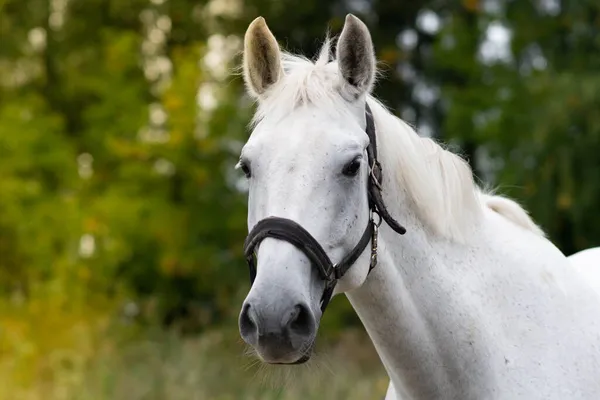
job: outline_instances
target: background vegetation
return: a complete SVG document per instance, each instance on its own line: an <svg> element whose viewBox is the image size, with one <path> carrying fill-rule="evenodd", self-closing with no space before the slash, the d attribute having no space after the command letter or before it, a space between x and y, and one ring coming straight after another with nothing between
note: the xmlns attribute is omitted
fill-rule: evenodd
<svg viewBox="0 0 600 400"><path fill-rule="evenodd" d="M284 48L313 57L327 30L339 34L346 12L353 12L369 24L384 74L375 93L424 136L436 136L467 156L480 180L521 201L565 254L600 244L600 2L589 0L471 0L456 1L303 0L0 0L0 399L285 399L382 398L388 381L345 298L336 298L323 325L320 358L306 369L264 371L245 353L234 323L248 285L247 270L240 253L246 230L245 190L234 167L253 106L243 93L241 80L230 72L238 65L242 35L251 19L263 14Z"/></svg>

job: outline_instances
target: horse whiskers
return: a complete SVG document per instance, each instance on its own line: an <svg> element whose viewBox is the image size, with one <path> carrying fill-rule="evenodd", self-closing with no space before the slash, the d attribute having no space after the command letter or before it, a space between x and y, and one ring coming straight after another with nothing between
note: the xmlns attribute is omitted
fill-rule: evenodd
<svg viewBox="0 0 600 400"><path fill-rule="evenodd" d="M243 366L244 371L248 371L253 368L261 365L261 363L260 359L256 359L258 358L250 360L244 367Z"/></svg>

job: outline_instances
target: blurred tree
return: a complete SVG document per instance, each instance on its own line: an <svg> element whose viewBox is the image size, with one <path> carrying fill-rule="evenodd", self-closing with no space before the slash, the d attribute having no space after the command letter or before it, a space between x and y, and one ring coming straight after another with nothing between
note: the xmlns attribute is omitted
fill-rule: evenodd
<svg viewBox="0 0 600 400"><path fill-rule="evenodd" d="M184 319L192 330L229 318L234 319L249 283L240 248L247 229L243 179L233 170L253 106L243 94L241 78L230 73L240 62L241 38L251 19L262 14L285 49L315 56L329 26L332 35L339 35L346 13L356 13L370 27L383 74L375 93L397 114L415 126L421 135L439 137L467 156L480 179L521 200L565 253L600 244L600 225L595 211L600 202L600 118L599 114L600 7L596 2L479 0L455 2L424 1L408 2L372 1L209 0L201 2L186 0L3 0L0 5L0 295L32 295L32 289L52 282L71 303L87 301L93 292L103 296L126 295L141 304L144 317L171 324ZM346 300L337 300L325 323L340 327L357 321Z"/></svg>
<svg viewBox="0 0 600 400"><path fill-rule="evenodd" d="M447 19L435 45L431 72L442 84L442 98L445 108L442 130L446 139L453 139L462 144L470 142L476 145L479 176L489 185L498 185L502 191L521 201L561 250L567 254L600 244L600 231L594 214L600 203L600 159L597 154L600 144L600 116L592 111L600 106L600 82L597 71L600 66L600 5L596 2L553 1L529 2L499 1L483 1L455 10Z"/></svg>
<svg viewBox="0 0 600 400"><path fill-rule="evenodd" d="M231 265L240 258L245 219L243 198L236 190L231 172L237 158L235 141L243 136L248 115L240 107L236 84L228 85L230 58L239 50L240 39L197 28L212 18L205 4L186 1L48 1L7 1L2 3L2 25L0 136L0 170L2 174L0 205L0 285L8 294L34 284L59 280L69 293L71 285L108 294L124 290L138 299L155 299L158 308L146 315L170 323L178 313L186 313L194 305L195 326L205 325L228 313L241 276Z"/></svg>

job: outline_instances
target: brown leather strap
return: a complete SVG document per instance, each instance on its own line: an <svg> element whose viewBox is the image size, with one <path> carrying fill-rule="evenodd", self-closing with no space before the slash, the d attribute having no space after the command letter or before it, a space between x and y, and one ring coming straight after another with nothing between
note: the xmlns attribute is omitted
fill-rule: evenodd
<svg viewBox="0 0 600 400"><path fill-rule="evenodd" d="M376 211L387 224L396 232L402 235L406 233L406 229L397 222L389 213L383 201L382 192L382 177L383 173L382 168L377 159L377 152L376 131L371 109L366 103L366 132L370 141L367 151L370 169L369 197L371 202L370 206L372 210Z"/></svg>
<svg viewBox="0 0 600 400"><path fill-rule="evenodd" d="M244 251L247 258L254 258L254 252L258 244L267 237L271 237L289 242L303 252L318 269L322 279L329 281L335 279L333 271L333 265L325 251L319 243L301 225L290 219L277 217L267 217L256 224L247 237L244 246Z"/></svg>
<svg viewBox="0 0 600 400"><path fill-rule="evenodd" d="M257 247L265 238L270 237L286 241L292 244L305 254L320 273L322 279L328 282L321 300L321 307L323 312L329 302L336 282L347 272L368 245L372 237L374 226L373 221L370 220L361 238L357 244L338 264L334 265L322 247L314 237L299 224L292 220L278 217L267 217L257 223L248 235L244 244L244 251L250 271L250 279L253 284L256 274L255 252Z"/></svg>

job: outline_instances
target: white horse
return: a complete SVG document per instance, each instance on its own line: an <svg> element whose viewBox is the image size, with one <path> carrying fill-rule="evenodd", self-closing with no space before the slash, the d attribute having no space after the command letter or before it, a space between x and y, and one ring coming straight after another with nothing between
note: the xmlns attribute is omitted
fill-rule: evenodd
<svg viewBox="0 0 600 400"><path fill-rule="evenodd" d="M368 28L357 18L348 14L337 45L336 61L331 60L330 42L326 41L316 62L282 52L262 17L251 22L244 40L244 77L248 92L257 102L252 134L242 150L239 165L249 179L248 226L253 229L266 218L274 216L294 221L319 243L329 259L336 263L355 249L370 224L372 178L370 168L368 122L374 121L378 151L376 156L383 168L382 187L383 201L392 217L407 229L403 236L386 221L380 226L378 244L366 248L337 283L334 294L345 293L363 323L390 378L387 399L591 399L600 399L600 294L571 265L565 256L543 236L519 205L502 197L485 195L474 183L469 165L428 138L420 138L411 127L393 115L370 95L376 75L376 59ZM240 313L240 334L264 362L288 364L303 362L310 357L322 313L322 301L327 283L304 247L292 244L288 238L264 237L256 252L257 274ZM377 252L378 264L370 271L371 254Z"/></svg>

